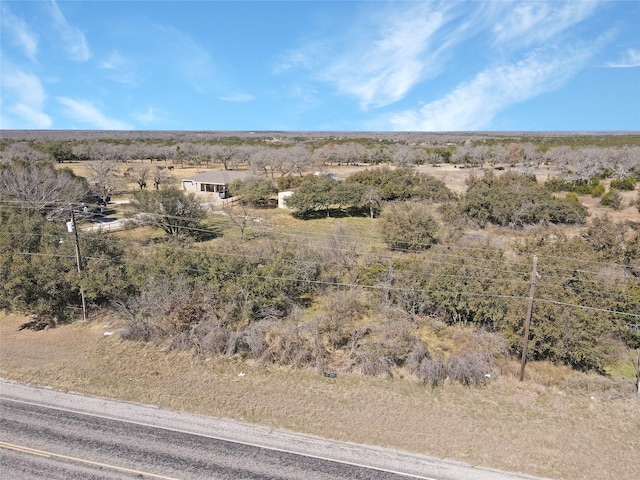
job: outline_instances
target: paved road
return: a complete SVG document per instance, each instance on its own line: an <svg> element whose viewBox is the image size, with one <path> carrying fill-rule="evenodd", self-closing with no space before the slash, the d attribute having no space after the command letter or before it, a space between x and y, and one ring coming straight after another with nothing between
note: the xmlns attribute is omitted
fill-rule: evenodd
<svg viewBox="0 0 640 480"><path fill-rule="evenodd" d="M167 479L282 479L319 480L348 479L397 480L411 478L446 480L462 479L491 480L523 479L527 477L489 470L388 450L329 441L313 437L230 422L160 410L154 407L59 392L0 381L0 477L10 479L94 479L154 478Z"/></svg>

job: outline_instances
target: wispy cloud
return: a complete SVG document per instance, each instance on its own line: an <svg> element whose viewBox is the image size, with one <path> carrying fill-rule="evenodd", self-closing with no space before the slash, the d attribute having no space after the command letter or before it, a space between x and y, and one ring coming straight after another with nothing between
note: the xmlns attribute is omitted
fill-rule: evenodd
<svg viewBox="0 0 640 480"><path fill-rule="evenodd" d="M1 19L1 23L2 29L11 34L15 42L23 51L28 58L35 61L38 49L38 37L24 21L13 14L5 4L0 5Z"/></svg>
<svg viewBox="0 0 640 480"><path fill-rule="evenodd" d="M190 36L176 28L165 25L155 25L158 36L156 40L160 45L155 47L159 50L159 57L177 78L188 84L198 92L204 92L210 85L214 71L212 59L208 51Z"/></svg>
<svg viewBox="0 0 640 480"><path fill-rule="evenodd" d="M229 102L238 102L242 103L244 102L248 102L254 99L254 96L249 94L243 93L235 93L230 95L217 97L221 100Z"/></svg>
<svg viewBox="0 0 640 480"><path fill-rule="evenodd" d="M388 119L394 130L411 131L421 130L428 131L444 131L477 130L487 128L498 113L508 107L562 87L578 70L584 66L592 54L590 47L559 52L532 52L519 62L486 70L476 75L474 79L461 84L444 97L414 110L408 110L390 115Z"/></svg>
<svg viewBox="0 0 640 480"><path fill-rule="evenodd" d="M432 51L428 50L432 37L445 22L445 11L424 11L425 4L421 4L390 18L380 29L369 50L362 52L350 52L328 68L323 74L326 79L337 84L340 91L356 96L360 100L360 105L364 110L370 106L378 107L390 104L400 99L418 82L423 79L429 67L437 63Z"/></svg>
<svg viewBox="0 0 640 480"><path fill-rule="evenodd" d="M437 74L441 70L444 56L456 42L457 29L449 23L456 16L451 13L457 7L451 3L437 2L409 2L382 10L378 8L356 21L354 27L334 40L313 40L282 56L273 70L277 75L297 68L308 69L314 79L335 86L340 93L355 97L362 109L377 108L391 104L401 99L418 83Z"/></svg>
<svg viewBox="0 0 640 480"><path fill-rule="evenodd" d="M113 51L109 56L109 57L100 62L100 67L107 70L118 69L125 65L126 61L124 57L117 51Z"/></svg>
<svg viewBox="0 0 640 480"><path fill-rule="evenodd" d="M390 115L394 127L400 129L471 129L485 127L497 113L510 105L559 88L584 66L582 53L571 59L562 56L576 54L567 49L554 51L564 45L570 45L576 40L571 33L575 25L594 15L602 1L461 2L421 2L393 3L359 19L354 27L332 43L328 41L312 41L283 57L273 72L286 73L296 68L309 69L313 78L336 88L338 92L356 98L363 109L386 107L402 100L419 86L425 98L431 97L430 82L446 72L450 60L467 57L470 77L443 97L430 101L422 107Z"/></svg>
<svg viewBox="0 0 640 480"><path fill-rule="evenodd" d="M331 49L331 42L325 40L323 41L315 40L307 42L299 48L287 52L278 56L278 59L272 67L272 73L276 75L282 74L298 68L309 69L314 68L321 64L328 54L327 52Z"/></svg>
<svg viewBox="0 0 640 480"><path fill-rule="evenodd" d="M49 7L49 11L53 21L53 26L59 33L61 42L71 58L77 61L86 61L92 56L84 34L80 29L70 24L59 8L55 0L51 0Z"/></svg>
<svg viewBox="0 0 640 480"><path fill-rule="evenodd" d="M494 25L493 30L496 42L502 45L522 47L543 42L554 38L559 34L593 14L601 2L595 1L546 2L537 1L533 2L505 2L500 5L505 8L500 12L503 18Z"/></svg>
<svg viewBox="0 0 640 480"><path fill-rule="evenodd" d="M64 106L66 115L73 120L81 123L93 128L103 130L127 130L132 128L124 122L114 119L108 117L104 114L92 103L86 100L76 100L66 97L57 97L58 102Z"/></svg>
<svg viewBox="0 0 640 480"><path fill-rule="evenodd" d="M110 55L99 63L100 67L105 70L108 78L119 83L129 85L138 85L139 82L137 77L133 70L133 67L130 61L128 60L117 51L113 51Z"/></svg>
<svg viewBox="0 0 640 480"><path fill-rule="evenodd" d="M640 50L631 48L626 50L623 54L617 61L608 63L607 66L614 68L625 68L640 67Z"/></svg>
<svg viewBox="0 0 640 480"><path fill-rule="evenodd" d="M166 120L164 115L160 114L156 108L150 105L145 111L134 114L134 117L137 121L146 126L158 123Z"/></svg>
<svg viewBox="0 0 640 480"><path fill-rule="evenodd" d="M335 86L339 92L357 98L362 109L383 107L402 100L415 86L436 77L444 71L449 60L460 54L461 44L481 39L493 38L493 47L516 51L541 45L593 14L599 2L470 2L461 4L454 2L427 2L395 4L360 19L354 28L333 44L326 41L312 41L282 58L274 71L279 74L297 68L311 69L315 78Z"/></svg>
<svg viewBox="0 0 640 480"><path fill-rule="evenodd" d="M44 111L46 96L45 91L39 78L15 67L9 62L3 59L2 63L3 67L2 75L0 75L1 87L3 93L2 106L2 114L0 120L2 128L35 128L40 129L51 128L52 120Z"/></svg>

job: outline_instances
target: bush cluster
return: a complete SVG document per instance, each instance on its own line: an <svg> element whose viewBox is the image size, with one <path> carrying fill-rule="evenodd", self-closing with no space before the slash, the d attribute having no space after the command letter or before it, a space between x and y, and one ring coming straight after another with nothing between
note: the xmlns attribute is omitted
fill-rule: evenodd
<svg viewBox="0 0 640 480"><path fill-rule="evenodd" d="M489 171L479 178L472 178L468 183L468 190L459 202L459 210L473 222L484 228L488 223L515 228L545 222L557 224L583 224L588 214L587 208L570 198L556 198L543 187L539 185L534 177L509 173L498 176Z"/></svg>
<svg viewBox="0 0 640 480"><path fill-rule="evenodd" d="M561 178L551 178L544 183L545 188L552 192L559 192L561 191L570 192L583 195L590 195L594 197L599 197L605 193L605 186L601 184L600 180L596 175L587 180L582 179L570 180L565 180Z"/></svg>

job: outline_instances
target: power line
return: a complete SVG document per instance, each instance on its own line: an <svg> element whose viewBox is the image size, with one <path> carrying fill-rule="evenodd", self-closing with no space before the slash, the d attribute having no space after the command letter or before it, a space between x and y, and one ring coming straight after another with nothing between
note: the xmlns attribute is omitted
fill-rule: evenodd
<svg viewBox="0 0 640 480"><path fill-rule="evenodd" d="M252 274L226 271L225 274L234 277L291 282L337 287L360 288L367 290L392 291L428 294L436 294L451 297L455 296L475 298L490 298L512 300L527 300L531 297L515 295L498 294L483 292L456 291L433 289L419 289L412 287L400 287L388 285L369 285L347 282L339 282L324 280L316 280L293 277L281 277L269 275ZM565 306L636 318L640 318L640 314L636 314L571 303L536 297L535 300L560 306ZM20 252L24 255L64 257L71 259L74 255L61 255ZM179 268L183 271L198 273L210 273L209 270L190 268ZM153 266L145 262L122 262L122 264L132 266ZM101 257L83 257L87 259L102 261L109 260Z"/></svg>

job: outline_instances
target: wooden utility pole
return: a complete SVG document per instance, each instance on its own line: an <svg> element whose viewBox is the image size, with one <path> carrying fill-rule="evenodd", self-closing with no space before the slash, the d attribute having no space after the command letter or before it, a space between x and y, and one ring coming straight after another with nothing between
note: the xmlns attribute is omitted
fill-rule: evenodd
<svg viewBox="0 0 640 480"><path fill-rule="evenodd" d="M524 334L522 355L520 372L518 380L523 381L527 355L528 351L528 345L531 319L532 315L536 282L539 276L536 270L537 266L537 256L533 255L533 265L531 277L531 281L529 299L527 314L525 322L525 329Z"/></svg>
<svg viewBox="0 0 640 480"><path fill-rule="evenodd" d="M75 248L77 268L78 274L82 284L82 272L80 250L79 242L79 238L76 225L74 212L72 207L71 212L71 223L75 238ZM81 296L82 306L83 321L87 321L86 310L86 305L84 293L82 285L80 285L80 292Z"/></svg>

